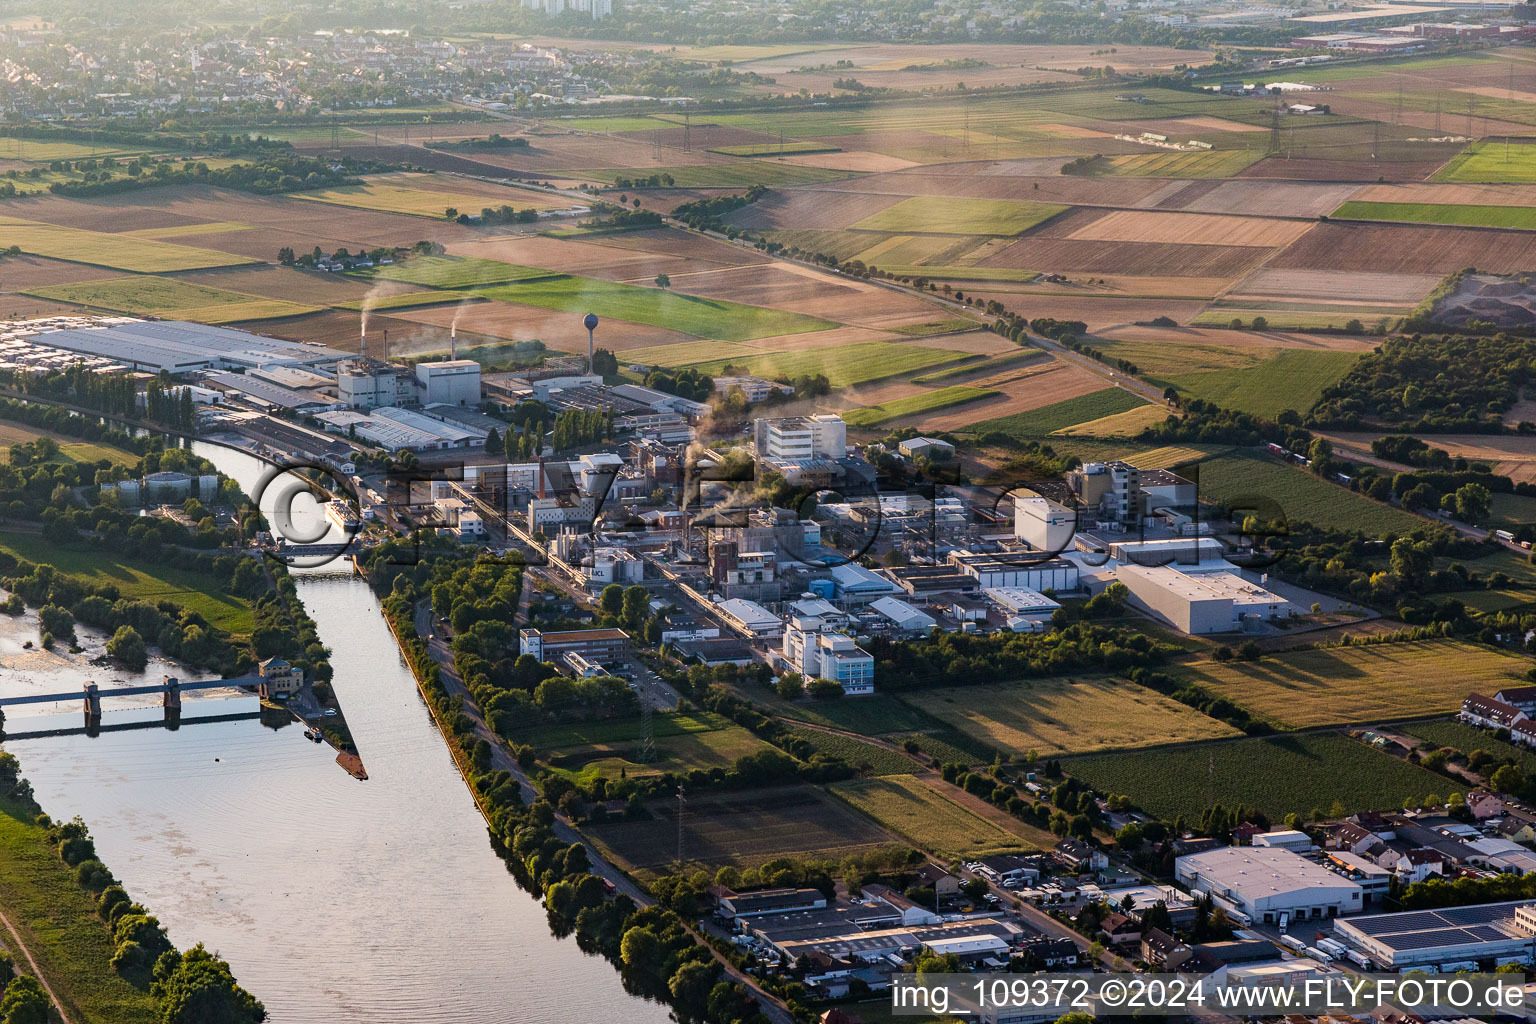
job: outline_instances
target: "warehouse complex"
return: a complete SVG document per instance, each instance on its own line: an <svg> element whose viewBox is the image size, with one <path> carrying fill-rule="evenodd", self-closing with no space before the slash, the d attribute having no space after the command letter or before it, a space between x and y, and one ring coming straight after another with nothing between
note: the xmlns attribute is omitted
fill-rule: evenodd
<svg viewBox="0 0 1536 1024"><path fill-rule="evenodd" d="M270 366L302 366L333 362L346 358L348 354L327 347L282 340L233 329L183 321L151 321L128 317L61 316L27 321L6 330L0 340L20 345L7 345L7 357L24 364L27 350L43 356L60 351L107 360L130 370L177 374L216 369L248 369Z"/></svg>
<svg viewBox="0 0 1536 1024"><path fill-rule="evenodd" d="M1197 890L1208 895L1240 922L1274 924L1286 921L1328 918L1359 912L1362 907L1362 886L1292 851L1280 848L1258 846L1221 848L1178 858L1174 867L1177 880L1193 892Z"/></svg>
<svg viewBox="0 0 1536 1024"><path fill-rule="evenodd" d="M1489 960L1528 963L1536 952L1536 902L1517 901L1388 914L1367 915L1335 924L1333 936L1371 959L1379 967L1394 969Z"/></svg>

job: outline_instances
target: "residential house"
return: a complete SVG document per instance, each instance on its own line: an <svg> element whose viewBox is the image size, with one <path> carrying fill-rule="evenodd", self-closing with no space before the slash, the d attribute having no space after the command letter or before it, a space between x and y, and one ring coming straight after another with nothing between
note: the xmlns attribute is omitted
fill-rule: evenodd
<svg viewBox="0 0 1536 1024"><path fill-rule="evenodd" d="M941 917L931 908L923 907L890 887L882 884L870 884L863 887L863 895L868 899L880 901L896 909L900 915L900 927L938 923Z"/></svg>
<svg viewBox="0 0 1536 1024"><path fill-rule="evenodd" d="M1518 843L1527 843L1536 841L1536 822L1529 818L1511 813L1500 820L1498 827L1498 834L1501 838Z"/></svg>
<svg viewBox="0 0 1536 1024"><path fill-rule="evenodd" d="M1359 824L1347 821L1330 830L1330 847L1364 857L1375 858L1388 847L1386 842L1376 833Z"/></svg>
<svg viewBox="0 0 1536 1024"><path fill-rule="evenodd" d="M1464 699L1459 718L1466 723L1495 729L1502 728L1508 729L1527 717L1526 713L1516 706L1486 695L1471 693Z"/></svg>
<svg viewBox="0 0 1536 1024"><path fill-rule="evenodd" d="M1432 875L1442 875L1445 870L1445 859L1439 851L1425 848L1408 851L1398 858L1394 871L1400 884L1405 885L1423 881Z"/></svg>
<svg viewBox="0 0 1536 1024"><path fill-rule="evenodd" d="M1108 858L1102 851L1087 843L1073 839L1064 839L1056 845L1053 851L1054 858L1063 866L1081 873L1086 872L1096 872L1108 867Z"/></svg>
<svg viewBox="0 0 1536 1024"><path fill-rule="evenodd" d="M1495 699L1518 708L1528 716L1536 716L1536 685L1531 686L1509 687L1499 690L1493 695Z"/></svg>
<svg viewBox="0 0 1536 1024"><path fill-rule="evenodd" d="M1191 953L1189 946L1173 936L1153 926L1142 933L1140 941L1140 957L1146 963L1155 967L1174 967Z"/></svg>
<svg viewBox="0 0 1536 1024"><path fill-rule="evenodd" d="M1042 969L1076 966L1081 952L1072 939L1048 937L1042 934L1037 934L1021 944L1020 951Z"/></svg>
<svg viewBox="0 0 1536 1024"><path fill-rule="evenodd" d="M1504 802L1498 795L1482 790L1476 790L1467 794L1465 798L1466 804L1476 820L1484 820L1498 816L1504 813Z"/></svg>
<svg viewBox="0 0 1536 1024"><path fill-rule="evenodd" d="M938 897L942 898L958 896L961 880L936 865L926 862L914 874L917 886L932 887Z"/></svg>
<svg viewBox="0 0 1536 1024"><path fill-rule="evenodd" d="M1108 936L1110 945L1123 945L1139 943L1141 939L1141 925L1127 914L1112 912L1104 917L1100 924L1100 930Z"/></svg>

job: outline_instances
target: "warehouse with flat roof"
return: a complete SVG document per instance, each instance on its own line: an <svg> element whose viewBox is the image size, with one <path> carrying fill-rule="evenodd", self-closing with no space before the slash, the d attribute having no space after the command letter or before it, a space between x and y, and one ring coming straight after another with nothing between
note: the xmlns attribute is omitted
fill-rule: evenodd
<svg viewBox="0 0 1536 1024"><path fill-rule="evenodd" d="M248 369L273 365L299 366L338 361L348 354L322 346L302 344L229 328L182 321L154 321L125 317L70 317L35 320L11 326L6 334L38 345L111 360L137 370L177 374L210 369Z"/></svg>
<svg viewBox="0 0 1536 1024"><path fill-rule="evenodd" d="M1490 960L1530 962L1536 952L1536 904L1529 900L1506 902L1397 913L1368 915L1335 924L1333 936L1371 959L1379 967L1391 969Z"/></svg>
<svg viewBox="0 0 1536 1024"><path fill-rule="evenodd" d="M1200 890L1244 923L1277 924L1283 914L1291 922L1312 918L1329 918L1361 911L1363 890L1357 883L1285 849L1261 847L1228 847L1180 857L1175 862L1175 879L1192 891Z"/></svg>

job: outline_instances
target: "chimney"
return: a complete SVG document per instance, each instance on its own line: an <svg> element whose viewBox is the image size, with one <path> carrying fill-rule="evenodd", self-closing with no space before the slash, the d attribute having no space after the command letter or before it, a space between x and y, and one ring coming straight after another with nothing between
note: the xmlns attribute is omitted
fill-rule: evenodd
<svg viewBox="0 0 1536 1024"><path fill-rule="evenodd" d="M389 359L388 338L388 330L384 328L383 333L383 342L382 340L383 353L382 357L384 362L388 363Z"/></svg>
<svg viewBox="0 0 1536 1024"><path fill-rule="evenodd" d="M450 335L450 360L457 360L456 331L456 325L452 325Z"/></svg>
<svg viewBox="0 0 1536 1024"><path fill-rule="evenodd" d="M542 499L546 497L545 488L544 460L541 452L537 458L537 498ZM540 439L535 443L539 443Z"/></svg>

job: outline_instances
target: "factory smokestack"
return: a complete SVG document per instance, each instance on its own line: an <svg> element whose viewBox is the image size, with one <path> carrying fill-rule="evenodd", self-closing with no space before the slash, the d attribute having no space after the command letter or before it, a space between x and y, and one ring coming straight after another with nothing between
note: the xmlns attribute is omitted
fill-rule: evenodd
<svg viewBox="0 0 1536 1024"><path fill-rule="evenodd" d="M450 333L450 360L457 360L456 329L456 325L452 325Z"/></svg>
<svg viewBox="0 0 1536 1024"><path fill-rule="evenodd" d="M383 342L382 340L383 352L382 357L384 362L388 363L389 359L388 336L388 330L384 328L383 333Z"/></svg>

